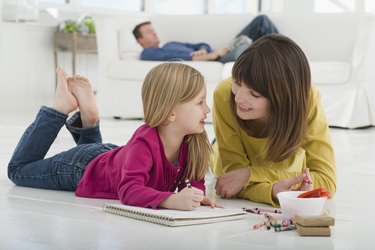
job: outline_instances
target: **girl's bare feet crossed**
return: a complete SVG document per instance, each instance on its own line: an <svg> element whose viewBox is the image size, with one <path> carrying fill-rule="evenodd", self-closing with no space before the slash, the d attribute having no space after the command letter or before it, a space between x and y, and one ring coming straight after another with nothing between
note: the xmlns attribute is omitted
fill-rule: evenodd
<svg viewBox="0 0 375 250"><path fill-rule="evenodd" d="M94 94L90 83L88 79L82 76L77 75L73 77L74 83L70 84L70 88L72 93L76 98L78 102L78 106L81 113L82 126L85 128L93 127L97 123L99 119L99 112L97 107L95 95Z"/></svg>
<svg viewBox="0 0 375 250"><path fill-rule="evenodd" d="M56 71L58 82L57 84L53 106L54 109L65 114L68 114L75 110L78 106L78 102L76 98L71 92L68 86L72 83L73 79L72 78L68 78L66 72L61 67L57 67Z"/></svg>

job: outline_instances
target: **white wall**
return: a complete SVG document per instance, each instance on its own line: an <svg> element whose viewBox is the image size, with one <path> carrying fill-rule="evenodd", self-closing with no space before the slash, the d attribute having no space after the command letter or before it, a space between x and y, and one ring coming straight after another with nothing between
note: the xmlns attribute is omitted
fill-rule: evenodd
<svg viewBox="0 0 375 250"><path fill-rule="evenodd" d="M55 81L55 69L53 49L53 34L56 28L49 26L45 26L38 24L4 23L0 23L0 111L11 110L14 108L30 108L34 109L45 104L49 106L54 95ZM97 59L97 55L81 55L77 55L77 60L76 73L89 77L95 88L96 83ZM59 64L67 70L68 74L72 74L71 61L71 53L65 52L59 54Z"/></svg>

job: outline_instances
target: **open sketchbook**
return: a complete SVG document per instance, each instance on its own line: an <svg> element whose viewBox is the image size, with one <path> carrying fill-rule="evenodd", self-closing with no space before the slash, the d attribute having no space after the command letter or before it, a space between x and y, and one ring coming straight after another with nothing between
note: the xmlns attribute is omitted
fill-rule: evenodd
<svg viewBox="0 0 375 250"><path fill-rule="evenodd" d="M205 206L201 206L192 211L185 211L165 209L160 209L156 210L152 209L116 204L107 204L102 208L106 212L111 213L132 218L149 222L156 223L169 226L180 226L209 223L240 219L244 218L246 216L246 212L242 211L242 209L236 208L213 208Z"/></svg>

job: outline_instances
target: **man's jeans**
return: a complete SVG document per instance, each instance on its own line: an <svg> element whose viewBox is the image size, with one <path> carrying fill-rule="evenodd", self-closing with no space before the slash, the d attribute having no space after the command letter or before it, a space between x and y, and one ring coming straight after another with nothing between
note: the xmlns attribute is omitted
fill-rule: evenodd
<svg viewBox="0 0 375 250"><path fill-rule="evenodd" d="M98 123L93 128L82 128L80 113L76 113L67 121L68 116L51 108L46 107L42 107L38 113L33 123L25 131L18 144L8 165L8 177L17 185L40 188L50 189L75 191L87 165L90 161L100 154L118 146L111 144L102 144L102 139ZM45 159L45 157L50 147L56 138L60 130L65 123L77 145L76 147Z"/></svg>
<svg viewBox="0 0 375 250"><path fill-rule="evenodd" d="M236 37L243 35L244 35L252 39L253 42L265 35L275 33L277 35L278 31L276 27L268 17L264 15L259 15L250 22ZM219 61L223 63L234 61L248 48L248 44L244 44L237 47L220 58Z"/></svg>

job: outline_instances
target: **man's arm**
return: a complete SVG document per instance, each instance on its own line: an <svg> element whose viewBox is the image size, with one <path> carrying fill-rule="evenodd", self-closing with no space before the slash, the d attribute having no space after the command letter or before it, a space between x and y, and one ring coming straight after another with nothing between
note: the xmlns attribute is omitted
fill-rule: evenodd
<svg viewBox="0 0 375 250"><path fill-rule="evenodd" d="M193 54L192 53L198 50L206 51L206 53L196 53L199 55L207 54L208 52L212 52L208 44L201 43L197 44L186 43L174 42L169 42L160 48L152 47L148 48L144 48L141 54L141 60L160 61L164 61L178 59L189 61L193 60L192 58ZM202 57L202 60L209 60L209 58L213 58L213 54L212 56L206 58ZM214 58L210 60L215 60Z"/></svg>
<svg viewBox="0 0 375 250"><path fill-rule="evenodd" d="M195 61L212 61L216 60L220 57L224 55L229 52L228 48L221 48L219 49L213 51L213 52L205 54L192 54L192 60Z"/></svg>

